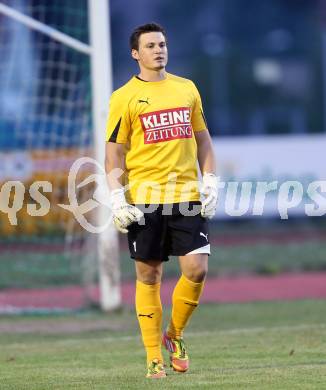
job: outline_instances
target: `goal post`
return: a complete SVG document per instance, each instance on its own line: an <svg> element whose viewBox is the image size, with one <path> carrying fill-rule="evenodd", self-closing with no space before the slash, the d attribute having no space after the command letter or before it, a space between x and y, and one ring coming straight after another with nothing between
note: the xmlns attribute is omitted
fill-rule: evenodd
<svg viewBox="0 0 326 390"><path fill-rule="evenodd" d="M92 86L93 90L92 108L94 124L94 144L96 159L102 165L105 159L105 129L109 97L112 92L112 74L111 51L109 1L105 0L88 0L89 14L90 37L92 50L91 59ZM99 279L101 303L102 310L111 310L117 308L121 304L120 283L120 271L118 253L118 244L117 233L111 223L103 232L99 233L98 241ZM104 207L99 207L97 211L97 219L100 226L104 226L109 216L108 210ZM107 186L105 180L98 185ZM105 191L99 191L101 196L105 196Z"/></svg>
<svg viewBox="0 0 326 390"><path fill-rule="evenodd" d="M66 199L67 170L74 160L90 153L104 169L105 145L105 126L109 97L112 91L112 77L109 0L84 0L79 3L82 18L75 17L76 12L75 5L68 1L34 6L32 1L0 1L0 17L8 19L0 28L4 30L6 38L12 36L12 48L0 38L0 71L14 74L13 65L23 61L22 52L28 50L22 40L24 33L16 26L23 26L28 31L32 31L38 36L33 36L37 48L30 56L30 68L34 69L35 74L29 76L30 89L15 82L16 109L14 120L10 104L0 109L0 129L4 128L11 135L0 137L0 156L14 162L10 173L0 170L0 185L18 174L16 168L24 166L24 183L27 187L33 179L52 179L55 195L51 194L51 214L35 221L31 219L24 208L20 211L17 227L10 226L5 216L0 211L0 245L4 244L5 250L0 252L0 269L9 270L7 280L0 277L0 292L13 287L43 288L47 283L41 268L46 265L48 272L52 261L50 250L58 250L53 257L53 275L49 276L49 286L57 282L71 286L77 279L76 267L85 268L83 257L96 258L98 273L96 280L99 288L99 304L104 311L116 309L121 304L118 236L111 223L103 232L96 235L83 231L74 220L56 205ZM108 208L102 205L96 209L96 225L104 226L110 216ZM107 185L103 170L96 168L101 180L97 193L104 197L107 192L103 189ZM24 277L31 279L21 281L16 278L22 266L32 269L28 261L33 262L33 275L26 273ZM70 16L76 23L65 22L63 31L59 22L54 23L54 15L60 19L59 11L62 18ZM10 82L2 75L0 82L3 94L10 91ZM27 255L26 248L36 248L36 243L43 244L43 253L37 247L37 254ZM9 250L11 241L16 252L21 245L23 255L13 256ZM61 245L61 234L70 235L70 239ZM85 43L78 35L89 36L90 44ZM62 276L62 269L73 274ZM96 242L95 256L91 242ZM86 273L91 276L94 272L88 269ZM51 15L48 9L56 6ZM7 281L11 278L15 280L12 285ZM60 309L60 301L54 306ZM87 268L96 264L90 262ZM72 37L69 31L75 31ZM30 33L29 43L33 39ZM58 273L56 267L62 267Z"/></svg>
<svg viewBox="0 0 326 390"><path fill-rule="evenodd" d="M92 49L90 46L61 32L42 23L12 8L0 2L0 13L1 13L23 24L29 28L38 31L43 34L64 44L73 48L74 49L86 54L91 55Z"/></svg>

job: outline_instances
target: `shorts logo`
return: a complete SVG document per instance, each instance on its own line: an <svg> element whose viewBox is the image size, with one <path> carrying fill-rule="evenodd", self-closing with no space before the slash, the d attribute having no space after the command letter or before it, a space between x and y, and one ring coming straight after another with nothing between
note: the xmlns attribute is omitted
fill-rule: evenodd
<svg viewBox="0 0 326 390"><path fill-rule="evenodd" d="M188 138L192 138L192 130L190 112L190 107L180 107L178 108L168 109L141 114L140 117L141 124L144 131L144 143L148 144L168 141L176 139Z"/></svg>
<svg viewBox="0 0 326 390"><path fill-rule="evenodd" d="M200 232L200 235L206 238L206 239L208 243L208 234L204 234L203 232Z"/></svg>

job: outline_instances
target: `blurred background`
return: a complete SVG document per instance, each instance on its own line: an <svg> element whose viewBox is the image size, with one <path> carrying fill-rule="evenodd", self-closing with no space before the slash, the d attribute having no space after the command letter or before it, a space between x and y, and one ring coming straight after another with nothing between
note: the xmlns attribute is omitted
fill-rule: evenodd
<svg viewBox="0 0 326 390"><path fill-rule="evenodd" d="M326 4L321 0L253 0L245 2L240 0L167 0L163 2L114 0L110 4L113 88L117 89L139 71L130 56L128 38L135 26L152 21L160 23L167 31L169 56L168 71L193 80L201 93L204 109L217 154L219 174L225 183L238 182L240 186L228 186L222 191L219 210L211 225L212 255L210 259L210 276L237 277L252 274L276 275L291 272L323 272L326 268L326 200L314 201L306 193L310 182L326 179ZM17 225L10 224L3 205L5 196L2 190L0 218L0 311L36 310L81 308L98 301L96 245L92 236L80 227L72 214L57 206L67 202L67 178L70 167L77 158L94 154L90 60L88 56L0 12L0 181L2 185L9 180L18 180L24 183L26 189L23 205L17 216ZM84 43L89 44L87 0L0 0L4 4ZM283 200L278 198L278 191L268 194L262 216L253 216L254 195L257 181L277 182L277 190L287 179L301 183L304 197L290 209L288 219L281 219L278 206ZM25 206L36 202L27 191L35 180L49 180L53 185L53 191L46 195L51 205L50 212L44 216L30 217ZM120 238L121 276L123 284L134 279L133 263L129 258L125 236ZM241 183L249 181L254 184L247 195L247 206L240 208ZM79 201L91 199L95 185L87 185L78 190ZM177 260L173 259L166 266L166 277L176 277L178 273ZM316 206L314 215L308 217L305 212L305 204ZM86 178L92 171L85 169L80 172L79 180ZM13 203L15 191L11 190L9 197ZM32 298L27 299L26 291L33 292ZM289 199L294 196L295 188L291 188Z"/></svg>
<svg viewBox="0 0 326 390"><path fill-rule="evenodd" d="M295 134L319 134L324 132L323 101L324 92L323 75L323 27L326 22L324 2L299 0L294 2L285 0L269 1L253 0L245 3L238 0L222 1L187 1L152 3L146 0L137 1L137 13L133 7L126 9L126 1L112 1L112 18L114 81L115 88L119 87L137 71L133 62L128 59L128 38L134 26L152 20L159 21L166 29L169 41L169 71L192 78L199 86L211 132L215 136Z"/></svg>

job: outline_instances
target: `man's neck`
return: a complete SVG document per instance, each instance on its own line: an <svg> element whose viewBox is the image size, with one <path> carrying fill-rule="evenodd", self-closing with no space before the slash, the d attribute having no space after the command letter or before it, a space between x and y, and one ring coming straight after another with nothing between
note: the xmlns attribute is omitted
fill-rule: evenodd
<svg viewBox="0 0 326 390"><path fill-rule="evenodd" d="M152 70L142 69L138 76L141 79L145 81L155 82L156 81L161 81L167 78L165 69L162 69L158 71Z"/></svg>

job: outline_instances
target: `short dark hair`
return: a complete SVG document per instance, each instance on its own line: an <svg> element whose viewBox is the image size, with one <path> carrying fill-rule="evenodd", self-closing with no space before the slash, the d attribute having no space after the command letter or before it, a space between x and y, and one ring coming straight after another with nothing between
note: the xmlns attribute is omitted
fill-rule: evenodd
<svg viewBox="0 0 326 390"><path fill-rule="evenodd" d="M142 34L146 33L155 32L161 32L164 36L166 40L166 35L165 31L162 26L156 23L152 22L147 24L142 25L135 28L130 37L129 44L130 42L130 47L133 51L133 49L138 50L139 48L139 38Z"/></svg>

